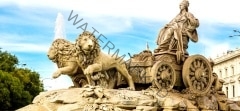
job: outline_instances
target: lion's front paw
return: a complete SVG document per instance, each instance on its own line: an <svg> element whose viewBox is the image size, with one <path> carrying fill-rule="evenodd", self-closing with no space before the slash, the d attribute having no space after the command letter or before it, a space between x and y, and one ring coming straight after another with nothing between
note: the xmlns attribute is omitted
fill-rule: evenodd
<svg viewBox="0 0 240 111"><path fill-rule="evenodd" d="M53 73L52 78L54 78L54 79L59 77L61 74L61 72L59 71L57 71Z"/></svg>
<svg viewBox="0 0 240 111"><path fill-rule="evenodd" d="M128 90L135 91L135 87L127 87Z"/></svg>
<svg viewBox="0 0 240 111"><path fill-rule="evenodd" d="M84 74L87 75L92 75L93 71L91 67L87 67L84 71Z"/></svg>

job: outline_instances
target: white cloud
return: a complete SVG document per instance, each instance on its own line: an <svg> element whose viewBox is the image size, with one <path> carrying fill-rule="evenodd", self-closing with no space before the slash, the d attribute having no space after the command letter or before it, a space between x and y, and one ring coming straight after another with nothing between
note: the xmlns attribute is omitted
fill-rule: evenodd
<svg viewBox="0 0 240 111"><path fill-rule="evenodd" d="M210 0L206 1L202 0L191 0L190 2L191 10L195 15L196 16L205 21L208 21L214 23L218 22L223 23L236 23L240 24L239 18L240 20L240 15L238 14L240 7L239 8L240 1L238 0ZM194 6L191 6L192 5Z"/></svg>
<svg viewBox="0 0 240 111"><path fill-rule="evenodd" d="M218 40L218 42L210 39L206 37L204 37L200 39L199 42L201 44L202 44L204 49L202 53L207 57L216 58L218 56L224 55L222 54L227 52L226 51L230 49L230 45L227 41L225 42L221 41L221 42L220 44Z"/></svg>
<svg viewBox="0 0 240 111"><path fill-rule="evenodd" d="M43 37L41 37L36 35L34 36L30 36L14 34L2 33L0 33L1 36L0 47L4 49L12 52L42 52L46 53L48 51L50 44L50 42L40 41L38 40Z"/></svg>
<svg viewBox="0 0 240 111"><path fill-rule="evenodd" d="M15 52L47 52L47 51L49 48L49 46L39 44L29 43L0 43L2 48L5 50L9 50Z"/></svg>
<svg viewBox="0 0 240 111"><path fill-rule="evenodd" d="M74 26L75 25L71 25L74 23L74 19L76 18L69 20L71 21L66 21L67 27L67 33L72 33L70 32L76 33L76 31L75 29L80 26L86 23L88 23L87 28L87 30L92 31L95 29L100 33L95 32L96 36L100 35L101 34L117 33L126 31L132 28L132 20L129 18L123 18L108 16L94 17L84 16L77 12L78 11L73 11L72 16L70 17L76 16L74 15L78 14L78 18L77 20L83 19L83 20ZM65 19L68 19L69 15L65 15ZM80 28L77 29L80 32L83 30ZM85 27L84 25L83 29ZM72 29L74 30L71 30Z"/></svg>
<svg viewBox="0 0 240 111"><path fill-rule="evenodd" d="M51 17L55 17L55 15L49 15L49 13L47 12L43 12L48 10L43 10L39 11L39 9L29 8L30 7L25 7L23 8L19 8L7 10L6 12L0 15L0 21L1 25L16 25L17 23L17 26L25 26L38 27L42 26L43 27L50 28L54 27L54 19L51 19ZM11 28L14 29L14 28L15 27ZM1 1L0 3L1 4ZM1 8L1 5L0 6Z"/></svg>
<svg viewBox="0 0 240 111"><path fill-rule="evenodd" d="M181 1L177 0L150 0L152 1L144 0L130 0L132 1L126 0L113 1L111 0L83 0L61 1L54 1L44 0L38 1L24 0L20 1L10 0L2 0L0 3L3 4L14 3L22 7L44 7L55 8L61 10L73 10L77 11L82 14L91 17L105 16L122 17L127 17L140 18L154 20L166 20L168 21L174 17L179 11L178 6ZM189 10L197 17L203 20L214 22L233 23L240 23L239 18L240 20L240 15L238 14L240 1L238 0L210 0L206 1L202 0L189 0L190 4Z"/></svg>

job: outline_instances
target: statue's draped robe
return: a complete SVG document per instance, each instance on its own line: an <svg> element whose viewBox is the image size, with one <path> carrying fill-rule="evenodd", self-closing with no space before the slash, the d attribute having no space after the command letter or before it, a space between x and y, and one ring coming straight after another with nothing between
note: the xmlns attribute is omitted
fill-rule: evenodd
<svg viewBox="0 0 240 111"><path fill-rule="evenodd" d="M157 45L159 45L160 52L161 51L165 51L170 50L173 48L174 48L181 51L186 53L186 49L188 48L188 44L189 38L194 42L197 42L198 40L198 36L196 28L199 26L199 22L198 19L193 16L193 14L187 12L183 14L180 13L168 24L162 29L161 29L157 39ZM175 43L174 41L175 39ZM177 40L177 44L176 42Z"/></svg>

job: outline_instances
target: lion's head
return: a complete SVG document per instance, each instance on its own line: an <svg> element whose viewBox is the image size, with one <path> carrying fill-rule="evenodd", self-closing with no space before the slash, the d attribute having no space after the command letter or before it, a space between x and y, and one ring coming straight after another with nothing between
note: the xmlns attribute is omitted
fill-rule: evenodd
<svg viewBox="0 0 240 111"><path fill-rule="evenodd" d="M79 55L80 53L80 56L83 56L81 57L85 59L82 61L81 62L82 65L85 66L93 63L94 58L99 55L100 51L100 47L97 40L94 35L90 32L89 31L85 31L81 34L80 34L76 41L76 47Z"/></svg>
<svg viewBox="0 0 240 111"><path fill-rule="evenodd" d="M48 58L54 62L63 62L63 60L68 60L70 57L74 55L75 51L75 49L74 44L73 44L70 42L64 39L57 39L55 40L54 40L51 46L48 51Z"/></svg>
<svg viewBox="0 0 240 111"><path fill-rule="evenodd" d="M97 40L94 35L90 32L86 31L85 31L81 34L80 34L76 41L76 44L79 49L80 47L80 51L81 50L86 54L88 54L95 50L99 50L99 45Z"/></svg>

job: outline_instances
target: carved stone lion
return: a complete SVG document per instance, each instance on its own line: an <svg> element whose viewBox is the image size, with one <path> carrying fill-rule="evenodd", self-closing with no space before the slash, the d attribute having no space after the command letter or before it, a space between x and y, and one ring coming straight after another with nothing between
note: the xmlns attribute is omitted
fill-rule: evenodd
<svg viewBox="0 0 240 111"><path fill-rule="evenodd" d="M131 75L129 74L127 68L126 70L126 65L121 62L122 61L116 58L118 57L114 57L110 55L104 54L105 53L101 52L100 47L97 40L93 34L87 31L86 31L79 35L79 36L76 41L77 53L78 51L79 59L79 65L84 68L84 73L86 76L89 84L90 82L91 84L91 75L93 75L93 73L107 71L114 69L122 75L123 75L128 83L129 87L129 89L134 90L135 90L135 88L133 80Z"/></svg>
<svg viewBox="0 0 240 111"><path fill-rule="evenodd" d="M83 73L82 69L78 66L76 58L77 58L75 45L70 42L64 39L56 39L52 44L50 48L49 49L48 54L48 58L53 61L53 62L57 64L58 68L53 74L52 77L54 78L58 78L61 74L65 74L69 76L71 78L74 85L74 87L81 87L87 84L86 78L84 74Z"/></svg>

